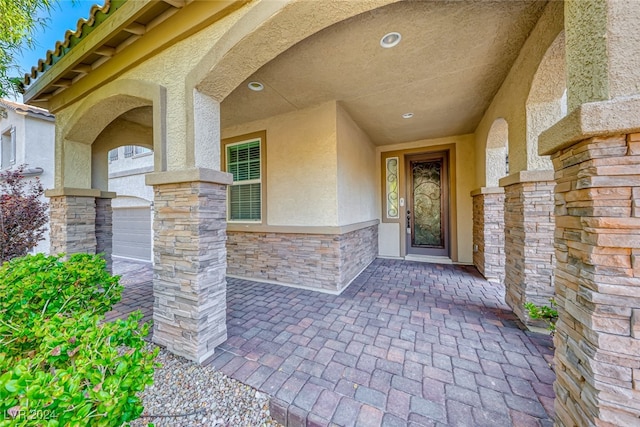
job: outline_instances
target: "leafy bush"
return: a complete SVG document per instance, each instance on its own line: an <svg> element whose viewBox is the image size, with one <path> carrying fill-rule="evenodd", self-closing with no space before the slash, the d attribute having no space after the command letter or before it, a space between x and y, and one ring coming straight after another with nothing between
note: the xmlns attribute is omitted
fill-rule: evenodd
<svg viewBox="0 0 640 427"><path fill-rule="evenodd" d="M530 302L524 304L524 306L528 311L529 316L533 319L540 319L544 321L548 324L548 330L551 331L552 336L555 332L555 326L558 316L558 311L554 308L556 304L555 300L551 297L549 306L538 306Z"/></svg>
<svg viewBox="0 0 640 427"><path fill-rule="evenodd" d="M24 255L38 244L44 238L45 226L48 221L47 208L48 204L41 200L44 191L38 177L29 183L24 180L23 174L25 166L23 165L13 170L0 172L0 213L0 264L10 259Z"/></svg>
<svg viewBox="0 0 640 427"><path fill-rule="evenodd" d="M0 426L22 426L31 425L54 426L119 426L139 417L143 409L138 393L153 381L154 359L157 353L145 351L144 336L148 333L149 325L138 326L142 315L138 312L123 320L103 322L103 315L119 300L122 289L117 279L106 272L104 260L98 256L76 254L64 263L59 257L29 256L12 260L0 267L0 295L7 295L0 300L0 415Z"/></svg>
<svg viewBox="0 0 640 427"><path fill-rule="evenodd" d="M58 313L69 316L79 313L88 312L99 315L104 314L119 300L123 287L119 285L118 278L107 273L105 261L99 257L86 254L75 254L66 262L61 261L59 257L49 257L39 254L34 256L13 259L0 267L0 293L3 297L0 301L0 337L3 341L5 351L19 355L36 347L39 343L34 331L36 322Z"/></svg>

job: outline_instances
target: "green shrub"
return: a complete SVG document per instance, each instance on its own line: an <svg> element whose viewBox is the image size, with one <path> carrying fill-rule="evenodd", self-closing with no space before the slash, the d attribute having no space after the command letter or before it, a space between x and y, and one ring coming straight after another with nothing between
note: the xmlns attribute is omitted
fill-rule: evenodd
<svg viewBox="0 0 640 427"><path fill-rule="evenodd" d="M138 393L153 381L154 359L157 353L145 351L144 336L148 333L149 325L138 325L142 315L138 312L123 320L104 322L103 315L119 300L122 289L118 282L119 278L107 274L104 260L98 256L79 254L64 262L57 257L47 257L40 255L14 259L0 267L0 295L6 296L0 300L0 422L0 426L24 426L31 425L54 426L119 426L139 417L143 409Z"/></svg>
<svg viewBox="0 0 640 427"><path fill-rule="evenodd" d="M540 319L546 322L548 325L547 329L551 332L552 336L555 332L555 326L558 316L558 311L554 308L556 304L555 300L551 297L549 306L538 306L530 302L524 304L524 306L528 311L529 316L533 319Z"/></svg>

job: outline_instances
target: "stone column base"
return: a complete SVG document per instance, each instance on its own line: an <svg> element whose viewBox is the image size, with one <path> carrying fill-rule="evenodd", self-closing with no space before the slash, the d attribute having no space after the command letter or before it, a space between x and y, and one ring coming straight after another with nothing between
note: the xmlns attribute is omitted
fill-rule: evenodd
<svg viewBox="0 0 640 427"><path fill-rule="evenodd" d="M554 246L554 190L555 184L553 171L523 171L501 179L499 184L505 188L505 245L506 263L505 274L506 302L523 323L534 326L546 326L543 322L530 319L523 304L530 302L539 305L548 305L550 298L554 296L553 268L555 263Z"/></svg>
<svg viewBox="0 0 640 427"><path fill-rule="evenodd" d="M65 188L46 191L45 195L50 198L50 253L54 255L64 253L69 255L75 253L84 253L95 254L97 249L96 228L96 197L100 196L100 190L84 189L73 189Z"/></svg>
<svg viewBox="0 0 640 427"><path fill-rule="evenodd" d="M213 170L196 169L186 171L153 173L146 176L146 183L154 187L154 328L154 342L166 347L169 351L199 363L213 356L215 347L227 340L226 317L226 189L231 182L231 175Z"/></svg>
<svg viewBox="0 0 640 427"><path fill-rule="evenodd" d="M96 252L102 254L107 264L107 268L111 273L112 269L112 263L113 217L111 201L114 196L115 198L115 193L110 193L102 192L101 197L95 198L96 210L95 228L96 244Z"/></svg>
<svg viewBox="0 0 640 427"><path fill-rule="evenodd" d="M586 425L610 425L623 426L638 425L640 417L640 133L604 138L589 138L557 152L552 158L556 171L557 215L556 248L557 258L556 283L559 317L555 339L556 351L555 355L557 379L554 385L557 397L555 402L557 426Z"/></svg>
<svg viewBox="0 0 640 427"><path fill-rule="evenodd" d="M505 274L504 227L504 189L500 187L490 188L484 187L472 192L473 202L473 263L479 271L487 280L496 282L503 283Z"/></svg>

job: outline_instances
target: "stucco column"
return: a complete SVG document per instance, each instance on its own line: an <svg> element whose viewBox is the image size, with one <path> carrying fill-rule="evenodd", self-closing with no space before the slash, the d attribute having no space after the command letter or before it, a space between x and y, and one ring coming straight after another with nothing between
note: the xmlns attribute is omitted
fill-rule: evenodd
<svg viewBox="0 0 640 427"><path fill-rule="evenodd" d="M195 89L194 88L193 93L193 164L198 168L204 168L219 167L220 161L220 103L211 97Z"/></svg>
<svg viewBox="0 0 640 427"><path fill-rule="evenodd" d="M86 253L95 254L97 249L96 226L96 198L102 193L98 190L65 188L46 191L45 195L50 198L50 239L51 245L50 254L61 254Z"/></svg>
<svg viewBox="0 0 640 427"><path fill-rule="evenodd" d="M191 169L179 171L154 173L146 175L146 184L154 186L154 342L164 346L172 352L199 363L203 362L213 355L215 347L226 340L226 187L233 181L230 174L208 169Z"/></svg>
<svg viewBox="0 0 640 427"><path fill-rule="evenodd" d="M521 171L500 180L500 184L505 190L504 226L505 230L505 274L506 302L523 323L533 325L542 325L537 321L530 319L524 305L527 301L539 305L549 305L549 300L554 294L553 272L554 260L553 234L554 230L554 195L553 191L555 184L552 171Z"/></svg>
<svg viewBox="0 0 640 427"><path fill-rule="evenodd" d="M108 271L112 271L112 255L113 225L112 200L116 195L112 192L101 192L101 195L95 199L96 218L95 222L96 252L102 254L107 264Z"/></svg>
<svg viewBox="0 0 640 427"><path fill-rule="evenodd" d="M624 97L638 94L638 82L640 82L640 27L638 23L640 16L640 9L636 0L566 0L565 5L565 24L568 95L568 110L571 111L584 103Z"/></svg>
<svg viewBox="0 0 640 427"><path fill-rule="evenodd" d="M505 275L504 224L504 189L500 187L483 187L472 192L473 202L473 260L474 264L481 274L488 280L502 283Z"/></svg>

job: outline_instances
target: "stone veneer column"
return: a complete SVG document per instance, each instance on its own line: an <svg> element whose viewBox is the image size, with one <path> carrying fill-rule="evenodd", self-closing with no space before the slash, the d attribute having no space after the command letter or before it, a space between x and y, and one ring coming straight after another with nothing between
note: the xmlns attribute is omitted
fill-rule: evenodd
<svg viewBox="0 0 640 427"><path fill-rule="evenodd" d="M66 254L83 253L95 254L97 246L96 231L96 198L102 193L98 190L86 189L70 189L66 188L59 190L49 190L45 193L50 199L50 251L52 255L64 253Z"/></svg>
<svg viewBox="0 0 640 427"><path fill-rule="evenodd" d="M505 274L504 227L504 189L500 187L483 187L472 192L473 202L473 243L474 247L473 258L474 265L487 280L503 283Z"/></svg>
<svg viewBox="0 0 640 427"><path fill-rule="evenodd" d="M554 386L557 396L555 404L558 426L584 425L631 426L640 423L640 133L604 138L589 138L558 152L552 156L557 178L556 195L556 251L557 255L556 284L560 315L555 336L556 351L555 355L557 379Z"/></svg>
<svg viewBox="0 0 640 427"><path fill-rule="evenodd" d="M146 184L154 186L154 331L153 340L174 353L200 363L212 356L215 348L226 340L226 188L232 181L230 174L206 169L195 169L183 171L154 173L146 175Z"/></svg>
<svg viewBox="0 0 640 427"><path fill-rule="evenodd" d="M522 171L504 178L500 180L500 185L505 188L505 249L506 261L505 274L506 302L523 323L531 325L543 325L538 321L532 321L523 305L529 301L537 305L549 305L549 300L554 294L553 270L555 261L553 242L554 234L554 188L553 171Z"/></svg>
<svg viewBox="0 0 640 427"><path fill-rule="evenodd" d="M112 256L113 224L113 217L111 200L115 197L115 193L102 192L100 197L95 199L96 211L95 225L96 247L96 252L102 254L107 264L107 269L112 272Z"/></svg>

